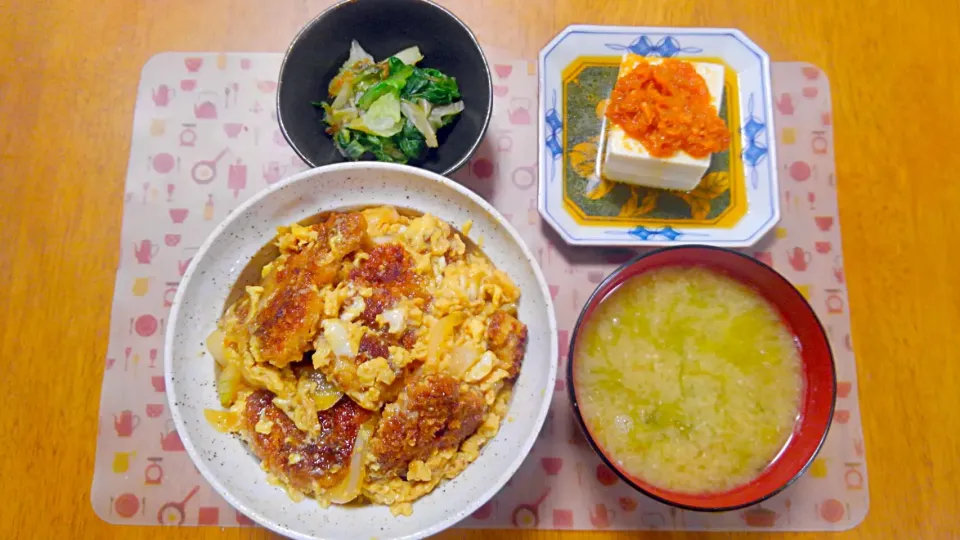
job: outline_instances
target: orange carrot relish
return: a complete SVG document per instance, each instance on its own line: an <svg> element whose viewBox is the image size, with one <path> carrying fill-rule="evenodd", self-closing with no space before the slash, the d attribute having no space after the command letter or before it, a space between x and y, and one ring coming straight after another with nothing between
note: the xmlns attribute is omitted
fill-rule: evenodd
<svg viewBox="0 0 960 540"><path fill-rule="evenodd" d="M711 97L705 81L692 64L674 59L666 59L657 65L642 60L629 72L618 79L612 92L605 113L609 120L623 129L627 135L641 142L650 155L656 157L669 157L682 150L694 158L703 158L728 147L730 135L726 125L711 102Z"/></svg>

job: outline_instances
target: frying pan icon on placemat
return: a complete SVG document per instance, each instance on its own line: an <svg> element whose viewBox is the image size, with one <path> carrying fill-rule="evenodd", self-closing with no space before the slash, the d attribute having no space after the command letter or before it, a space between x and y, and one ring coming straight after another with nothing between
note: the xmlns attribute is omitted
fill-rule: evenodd
<svg viewBox="0 0 960 540"><path fill-rule="evenodd" d="M157 515L158 522L162 525L183 525L186 516L185 505L199 490L201 486L197 485L190 491L182 501L176 502L168 502L161 506Z"/></svg>
<svg viewBox="0 0 960 540"><path fill-rule="evenodd" d="M512 514L512 522L515 527L522 528L536 528L539 524L540 520L539 513L539 508L550 493L550 488L547 488L543 494L532 504L521 504L516 507Z"/></svg>
<svg viewBox="0 0 960 540"><path fill-rule="evenodd" d="M191 177L197 184L204 185L211 183L217 177L217 162L226 155L229 149L225 148L211 160L201 160L194 164L191 170Z"/></svg>

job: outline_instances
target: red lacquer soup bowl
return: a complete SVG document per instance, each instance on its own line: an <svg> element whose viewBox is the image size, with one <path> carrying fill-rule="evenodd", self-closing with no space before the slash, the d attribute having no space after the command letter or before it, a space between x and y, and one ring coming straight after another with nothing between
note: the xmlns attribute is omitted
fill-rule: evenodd
<svg viewBox="0 0 960 540"><path fill-rule="evenodd" d="M776 271L761 262L735 251L707 246L681 246L656 250L638 256L617 269L598 286L583 308L573 332L569 349L572 353L567 368L568 387L576 418L587 440L600 457L625 482L639 491L661 502L685 509L701 511L728 511L758 503L778 493L800 477L813 461L824 442L833 416L836 391L836 379L834 363L827 337L819 320L801 293ZM783 322L798 340L802 359L803 385L799 415L790 438L776 458L751 482L723 492L694 494L671 491L656 487L622 469L593 436L584 421L578 403L574 366L577 361L577 339L582 327L605 298L628 279L653 270L669 267L703 267L733 278L758 292L778 310Z"/></svg>

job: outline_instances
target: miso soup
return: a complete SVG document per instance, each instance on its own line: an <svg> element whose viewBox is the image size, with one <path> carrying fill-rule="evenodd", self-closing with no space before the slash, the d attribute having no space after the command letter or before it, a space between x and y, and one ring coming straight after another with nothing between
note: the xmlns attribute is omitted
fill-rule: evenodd
<svg viewBox="0 0 960 540"><path fill-rule="evenodd" d="M659 488L686 493L721 492L751 481L773 461L790 437L798 415L803 383L800 352L790 329L781 320L775 308L757 292L727 276L705 268L665 268L631 278L604 299L581 329L575 352L573 371L579 406L587 428L608 457L629 474Z"/></svg>

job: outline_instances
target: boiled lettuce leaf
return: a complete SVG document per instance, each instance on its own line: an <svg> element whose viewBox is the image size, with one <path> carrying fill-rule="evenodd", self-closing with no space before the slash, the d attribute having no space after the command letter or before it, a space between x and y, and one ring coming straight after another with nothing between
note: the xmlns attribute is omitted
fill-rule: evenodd
<svg viewBox="0 0 960 540"><path fill-rule="evenodd" d="M382 137L391 137L401 131L403 127L403 119L401 113L401 102L395 93L386 93L370 105L368 110L362 112L360 116L347 125L350 129L357 130Z"/></svg>

